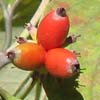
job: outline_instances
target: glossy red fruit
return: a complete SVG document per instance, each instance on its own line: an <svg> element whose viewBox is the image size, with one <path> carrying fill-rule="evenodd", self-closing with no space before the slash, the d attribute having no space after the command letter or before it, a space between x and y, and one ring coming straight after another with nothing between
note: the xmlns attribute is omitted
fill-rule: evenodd
<svg viewBox="0 0 100 100"><path fill-rule="evenodd" d="M47 50L58 47L62 46L62 44L63 44L65 40L69 30L69 25L70 27L69 23L69 19L67 15L66 16L66 12L64 8L59 8L50 12L44 17L39 26L37 30L37 39L39 44L40 44Z"/></svg>
<svg viewBox="0 0 100 100"><path fill-rule="evenodd" d="M45 53L44 47L43 49L41 46L34 43L28 42L25 43L23 43L18 45L13 49L7 52L8 57L17 67L22 69L25 70L32 70L37 67L44 63Z"/></svg>
<svg viewBox="0 0 100 100"><path fill-rule="evenodd" d="M47 52L45 60L45 66L49 73L57 77L66 78L72 76L77 73L79 72L80 66L79 64L76 56L75 53L74 53L71 51L67 50L63 48L54 48L56 49L52 49Z"/></svg>

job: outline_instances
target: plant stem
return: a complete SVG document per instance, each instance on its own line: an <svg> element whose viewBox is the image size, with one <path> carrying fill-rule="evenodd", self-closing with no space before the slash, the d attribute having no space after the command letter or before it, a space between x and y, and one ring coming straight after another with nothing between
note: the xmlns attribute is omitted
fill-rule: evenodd
<svg viewBox="0 0 100 100"><path fill-rule="evenodd" d="M34 82L31 77L33 73L34 72L30 72L28 76L26 78L22 83L14 94L14 96L18 97L19 98L24 99L31 90L35 83L35 79Z"/></svg>
<svg viewBox="0 0 100 100"><path fill-rule="evenodd" d="M11 6L9 6L11 4L8 4L8 8L7 6L6 8L4 1L2 0L0 0L0 4L3 11L4 18L5 24L5 36L3 37L5 37L2 49L2 51L6 51L7 48L11 45L12 41L12 22L13 14L15 10L16 6L17 7L21 0L15 0L14 4Z"/></svg>
<svg viewBox="0 0 100 100"><path fill-rule="evenodd" d="M8 6L8 8L10 15L13 15L15 10L19 4L20 4L22 0L15 0L13 4L13 5L10 6L10 10Z"/></svg>
<svg viewBox="0 0 100 100"><path fill-rule="evenodd" d="M38 80L36 88L36 91L35 100L39 100L41 95L42 87L42 83L41 85L40 80Z"/></svg>
<svg viewBox="0 0 100 100"><path fill-rule="evenodd" d="M5 51L6 51L7 48L11 45L12 41L12 17L9 16L9 14L5 14L4 16L5 20L5 28L6 32L5 30L6 35L5 33L5 38L4 41L5 39L4 44L2 50ZM6 13L6 12L5 11L5 13Z"/></svg>
<svg viewBox="0 0 100 100"><path fill-rule="evenodd" d="M32 19L30 20L30 23L33 23L32 25L35 26L40 18L43 12L43 13L50 0L42 0L41 4L40 5L38 8L34 16L32 17ZM38 19L38 20L37 19ZM34 22L34 23L33 22Z"/></svg>
<svg viewBox="0 0 100 100"><path fill-rule="evenodd" d="M7 48L8 47L9 47L11 43L11 42L12 34L11 36L12 30L11 26L12 24L11 25L12 21L11 22L12 18L11 17L11 21L9 17L9 12L8 12L4 2L3 0L0 0L0 4L3 11L4 18L5 24L5 34L4 38L5 36L4 43L2 49L4 52Z"/></svg>

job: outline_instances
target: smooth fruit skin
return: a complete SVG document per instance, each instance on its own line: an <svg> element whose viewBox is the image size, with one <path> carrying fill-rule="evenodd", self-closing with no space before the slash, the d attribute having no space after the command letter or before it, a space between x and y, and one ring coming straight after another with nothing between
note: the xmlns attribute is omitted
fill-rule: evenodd
<svg viewBox="0 0 100 100"><path fill-rule="evenodd" d="M20 44L13 50L9 51L8 56L8 58L12 59L12 61L17 67L22 69L25 70L32 70L37 67L44 63L45 52L44 48L41 47L41 46L34 43L28 42ZM11 51L12 53L14 56L11 55ZM13 60L12 58L13 56Z"/></svg>
<svg viewBox="0 0 100 100"><path fill-rule="evenodd" d="M60 15L62 13L63 13L63 11L63 9L65 13L65 9L63 8L59 8L58 10L61 9L62 9L62 11L61 10L60 14L58 12L57 14L57 10L52 10L54 11L49 12L43 19L40 23L40 24L37 30L37 39L39 44L40 44L47 50L58 47L61 47L65 40L69 30L69 25L70 27L69 23L69 19L67 15L64 16Z"/></svg>
<svg viewBox="0 0 100 100"><path fill-rule="evenodd" d="M79 63L78 63L76 55L71 51L67 50L63 48L54 48L56 49L52 49L47 52L45 59L45 66L49 73L54 76L57 77L66 78L72 76L78 72L79 72Z"/></svg>

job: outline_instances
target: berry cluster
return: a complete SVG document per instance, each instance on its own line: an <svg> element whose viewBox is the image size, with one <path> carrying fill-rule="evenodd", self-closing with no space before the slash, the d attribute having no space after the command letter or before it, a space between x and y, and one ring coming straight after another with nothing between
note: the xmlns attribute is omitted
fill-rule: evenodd
<svg viewBox="0 0 100 100"><path fill-rule="evenodd" d="M21 38L17 38L17 42L19 42L19 46L18 44L14 49L8 51L7 54L8 58L19 68L20 68L24 70L33 70L36 68L42 67L41 66L42 64L46 66L45 67L50 74L56 77L59 77L63 78L72 76L80 71L80 67L79 63L77 59L77 55L73 52L70 50L68 50L63 48L66 43L66 41L68 42L70 38L67 38L67 37L69 30L70 25L69 20L69 19L64 8L56 8L58 9L49 12L42 20L39 25L37 29L37 43L29 42L26 40L20 37Z"/></svg>

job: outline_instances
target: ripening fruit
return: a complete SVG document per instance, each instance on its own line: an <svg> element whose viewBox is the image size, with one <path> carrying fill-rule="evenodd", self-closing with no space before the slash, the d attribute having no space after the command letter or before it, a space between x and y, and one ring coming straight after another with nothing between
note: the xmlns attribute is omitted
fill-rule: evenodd
<svg viewBox="0 0 100 100"><path fill-rule="evenodd" d="M74 53L71 51L67 50L63 48L54 48L56 49L52 49L47 52L45 59L45 66L49 73L54 76L57 77L66 78L72 76L77 73L78 73L80 69L80 65L79 64L76 56L75 53Z"/></svg>
<svg viewBox="0 0 100 100"><path fill-rule="evenodd" d="M18 67L24 70L32 70L37 67L41 64L43 64L44 63L45 51L41 46L34 43L28 42L24 43L18 45L13 49L7 52L8 57L13 63L14 64Z"/></svg>
<svg viewBox="0 0 100 100"><path fill-rule="evenodd" d="M64 8L59 8L57 9L52 11L47 14L40 23L40 24L37 30L37 39L39 44L40 44L47 50L58 47L61 47L63 44L65 40L69 30L69 25L70 27L69 23L69 19L67 15L66 16L66 12Z"/></svg>

